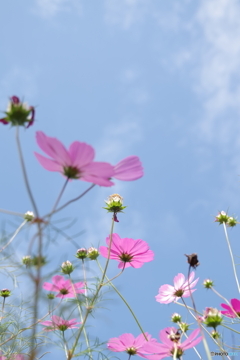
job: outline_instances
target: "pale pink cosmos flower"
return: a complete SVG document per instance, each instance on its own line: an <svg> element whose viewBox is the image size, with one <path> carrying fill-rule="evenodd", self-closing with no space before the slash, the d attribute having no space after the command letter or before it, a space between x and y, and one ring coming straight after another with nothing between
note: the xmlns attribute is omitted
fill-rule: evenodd
<svg viewBox="0 0 240 360"><path fill-rule="evenodd" d="M143 172L143 168L140 159L136 156L129 156L122 160L115 166L114 167L114 173L113 177L117 179L125 181L129 181L136 180L142 177L144 173Z"/></svg>
<svg viewBox="0 0 240 360"><path fill-rule="evenodd" d="M148 340L147 342L143 334L141 334L135 338L132 334L128 333L125 333L117 338L113 338L109 339L107 346L109 350L110 350L114 352L126 352L130 355L137 355L144 358L147 358L144 349L145 344L148 342L151 344L157 342L157 340L152 338L150 334L146 333L145 334Z"/></svg>
<svg viewBox="0 0 240 360"><path fill-rule="evenodd" d="M78 282L74 284L69 280L65 280L63 276L57 275L55 275L52 279L52 283L45 282L43 285L43 289L50 291L57 292L59 293L55 296L57 297L64 298L69 298L76 297L76 294L80 294L85 292L85 288L84 290L85 284L82 282Z"/></svg>
<svg viewBox="0 0 240 360"><path fill-rule="evenodd" d="M195 338L200 334L200 329L196 329L190 334L186 340L181 343L181 332L177 329L173 327L169 327L160 331L159 336L162 343L146 343L144 349L145 353L152 354L147 357L150 360L158 360L163 359L167 357L173 357L174 353L176 354L176 358L179 359L183 355L184 351L190 348L194 347L202 340L202 336Z"/></svg>
<svg viewBox="0 0 240 360"><path fill-rule="evenodd" d="M193 281L195 275L194 272L191 272L189 279L185 280L185 276L181 273L174 277L174 286L168 285L169 284L162 285L159 289L159 294L155 297L157 302L164 303L162 304L167 304L176 301L180 298L183 297L188 297L192 295L190 294L196 290L192 288L197 284L199 278ZM189 286L190 284L190 288L189 290Z"/></svg>
<svg viewBox="0 0 240 360"><path fill-rule="evenodd" d="M76 322L76 320L75 318L70 320L65 320L62 318L55 315L53 315L52 318L52 320L41 322L42 326L43 325L47 327L43 330L46 331L52 331L57 330L64 331L68 329L78 328L80 328L74 325L81 324L81 322Z"/></svg>
<svg viewBox="0 0 240 360"><path fill-rule="evenodd" d="M153 260L154 254L152 250L150 250L148 244L144 241L140 239L136 240L129 238L120 238L119 234L114 233L112 236L112 241L110 253L110 259L114 259L120 262L118 266L120 269L129 267L138 268L142 267L145 262L149 262ZM108 257L108 247L101 246L99 250L102 256L106 258ZM107 237L106 240L107 245L109 246L110 242L110 237Z"/></svg>
<svg viewBox="0 0 240 360"><path fill-rule="evenodd" d="M223 303L224 304L221 304L222 307L228 311L220 311L222 314L228 317L233 318L240 317L240 300L234 298L230 300L231 306L228 305Z"/></svg>
<svg viewBox="0 0 240 360"><path fill-rule="evenodd" d="M49 137L39 130L36 134L36 139L39 146L51 159L45 157L37 153L35 155L42 166L47 170L61 173L69 179L78 179L99 185L108 187L115 184L109 180L114 174L114 167L108 163L104 162L94 162L95 150L89 145L82 142L76 141L71 144L68 150L65 147L57 138Z"/></svg>

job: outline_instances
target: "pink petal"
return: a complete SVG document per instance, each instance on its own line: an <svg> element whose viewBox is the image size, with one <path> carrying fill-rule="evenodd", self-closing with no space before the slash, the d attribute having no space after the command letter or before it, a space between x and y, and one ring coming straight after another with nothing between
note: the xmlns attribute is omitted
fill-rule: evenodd
<svg viewBox="0 0 240 360"><path fill-rule="evenodd" d="M236 312L240 312L240 301L237 299L231 299L231 304L233 308L235 311Z"/></svg>
<svg viewBox="0 0 240 360"><path fill-rule="evenodd" d="M193 347L199 343L202 339L202 336L198 337L200 338L195 339L199 334L200 333L200 329L196 329L189 335L188 339L187 339L181 344L181 348L184 350L186 350Z"/></svg>
<svg viewBox="0 0 240 360"><path fill-rule="evenodd" d="M185 276L181 273L178 274L178 275L174 277L174 286L176 290L181 289L181 288L185 281Z"/></svg>
<svg viewBox="0 0 240 360"><path fill-rule="evenodd" d="M89 145L88 144L77 141L76 141L71 144L69 148L69 152L71 159L71 165L76 167L80 169L82 167L92 162L94 158L95 153L93 148Z"/></svg>
<svg viewBox="0 0 240 360"><path fill-rule="evenodd" d="M39 146L45 153L51 157L60 164L64 166L70 166L71 164L71 160L68 152L64 146L58 139L51 137L46 136L43 132L37 130L36 135L36 139Z"/></svg>
<svg viewBox="0 0 240 360"><path fill-rule="evenodd" d="M55 171L64 173L63 172L63 166L58 164L56 161L49 159L35 152L36 153L34 153L36 157L40 163L46 170L51 171Z"/></svg>
<svg viewBox="0 0 240 360"><path fill-rule="evenodd" d="M130 181L138 179L142 177L143 175L143 168L141 162L137 156L130 156L120 161L114 168L114 178L125 181Z"/></svg>

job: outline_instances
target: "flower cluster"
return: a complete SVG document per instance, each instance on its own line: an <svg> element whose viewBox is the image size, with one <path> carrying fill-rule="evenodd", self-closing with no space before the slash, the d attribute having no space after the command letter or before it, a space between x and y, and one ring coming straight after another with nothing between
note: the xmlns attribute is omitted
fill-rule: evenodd
<svg viewBox="0 0 240 360"><path fill-rule="evenodd" d="M215 222L219 222L219 224L221 224L225 223L228 227L232 227L236 226L238 222L236 217L230 216L229 217L225 211L222 211L218 213L218 214L215 218Z"/></svg>

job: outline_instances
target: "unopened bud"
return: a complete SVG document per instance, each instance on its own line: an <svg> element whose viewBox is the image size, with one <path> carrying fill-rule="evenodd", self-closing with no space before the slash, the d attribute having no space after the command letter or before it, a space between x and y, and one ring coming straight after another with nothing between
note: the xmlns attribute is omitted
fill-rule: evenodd
<svg viewBox="0 0 240 360"><path fill-rule="evenodd" d="M85 248L81 248L77 250L76 257L83 260L84 259L87 257L87 249Z"/></svg>
<svg viewBox="0 0 240 360"><path fill-rule="evenodd" d="M61 270L63 273L68 275L72 273L74 269L72 264L71 262L67 260L68 261L63 262L61 268Z"/></svg>
<svg viewBox="0 0 240 360"><path fill-rule="evenodd" d="M99 255L99 251L95 248L94 247L90 247L87 252L87 257L92 260L96 260Z"/></svg>

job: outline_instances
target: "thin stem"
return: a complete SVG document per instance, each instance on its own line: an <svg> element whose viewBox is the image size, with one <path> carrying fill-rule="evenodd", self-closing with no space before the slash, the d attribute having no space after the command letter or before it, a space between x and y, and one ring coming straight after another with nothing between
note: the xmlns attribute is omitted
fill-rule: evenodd
<svg viewBox="0 0 240 360"><path fill-rule="evenodd" d="M126 263L124 263L124 267L123 268L120 272L121 273L119 273L115 276L106 282L101 285L104 286L106 285L113 280L120 276L123 272L125 268ZM106 275L105 276L106 278Z"/></svg>
<svg viewBox="0 0 240 360"><path fill-rule="evenodd" d="M22 228L27 222L27 220L24 220L22 223L15 232L11 238L8 242L8 243L3 246L0 250L0 252L1 252L7 248L9 246L16 236L18 234Z"/></svg>
<svg viewBox="0 0 240 360"><path fill-rule="evenodd" d="M79 312L81 322L83 322L83 314L81 304L80 306L76 291L72 282L70 274L69 273L69 277L71 281L73 290L75 295L75 297L77 301L77 305ZM86 344L88 349L90 359L94 360L93 359L92 354L90 346L88 337L86 331L85 327L84 325L83 331L85 339Z"/></svg>
<svg viewBox="0 0 240 360"><path fill-rule="evenodd" d="M140 330L144 336L146 340L147 341L148 341L147 336L146 336L144 331L137 318L130 306L126 300L114 285L113 285L110 280L109 284L116 292L123 301L128 308L133 317L137 324ZM96 260L99 267L102 272L103 272L103 270L98 260ZM105 274L105 277L108 281L108 278Z"/></svg>
<svg viewBox="0 0 240 360"><path fill-rule="evenodd" d="M0 212L16 216L19 216L23 218L25 215L26 214L11 211L3 209L0 209Z"/></svg>
<svg viewBox="0 0 240 360"><path fill-rule="evenodd" d="M234 274L237 285L238 290L240 293L240 288L237 274L235 265L233 255L231 248L231 247L227 231L226 226L227 225L223 222L224 231L227 243L229 250L232 263L233 269Z"/></svg>
<svg viewBox="0 0 240 360"><path fill-rule="evenodd" d="M85 291L85 295L84 293L86 300L86 304L88 308L88 300L87 298L88 294L87 287L86 283L87 285L86 278L86 272L84 264L84 259L82 259L82 262L83 276L85 286L84 287Z"/></svg>
<svg viewBox="0 0 240 360"><path fill-rule="evenodd" d="M205 351L206 351L207 356L208 360L210 360L212 359L208 345L206 340L205 335L202 328L200 321L197 315L197 311L196 307L192 293L190 286L189 280L190 274L191 266L189 263L188 276L188 289L190 293L190 295L192 302L194 310L196 317L197 322L200 329L202 335L202 339ZM185 303L183 299L182 297L182 301Z"/></svg>
<svg viewBox="0 0 240 360"><path fill-rule="evenodd" d="M64 347L66 358L67 360L68 358L68 349L66 340L64 335L64 331L62 331L63 339Z"/></svg>
<svg viewBox="0 0 240 360"><path fill-rule="evenodd" d="M5 301L6 297L3 298L2 311L2 315L4 312Z"/></svg>
<svg viewBox="0 0 240 360"><path fill-rule="evenodd" d="M50 218L53 213L54 213L57 206L65 190L69 180L69 178L67 178L58 196L56 201L50 214L49 215Z"/></svg>
<svg viewBox="0 0 240 360"><path fill-rule="evenodd" d="M38 210L33 196L32 193L29 183L26 170L22 152L19 136L19 128L20 127L16 126L16 139L18 151L20 159L20 162L23 174L25 185L30 199L36 216L39 217Z"/></svg>
<svg viewBox="0 0 240 360"><path fill-rule="evenodd" d="M49 217L50 214L51 214L51 215L60 211L67 206L73 202L74 202L80 199L81 198L95 186L97 184L92 184L89 188L85 190L82 194L75 198L70 200L63 205L57 209L54 210L54 211L44 216L43 218Z"/></svg>
<svg viewBox="0 0 240 360"><path fill-rule="evenodd" d="M193 347L194 350L200 359L202 360L202 357L201 356L195 347ZM184 336L188 339L188 337L186 333L186 332L183 331ZM180 328L181 329L180 323L178 323Z"/></svg>
<svg viewBox="0 0 240 360"><path fill-rule="evenodd" d="M86 311L85 317L84 317L81 328L80 328L75 340L71 353L69 355L68 360L71 360L73 356L79 339L83 330L84 326L91 311L92 311L93 305L98 295L100 290L101 290L102 286L107 270L110 258L110 254L112 242L112 237L114 226L114 217L113 215L112 220L110 234L110 240L109 247L108 256L103 273L102 277L97 288L96 292L91 301Z"/></svg>

